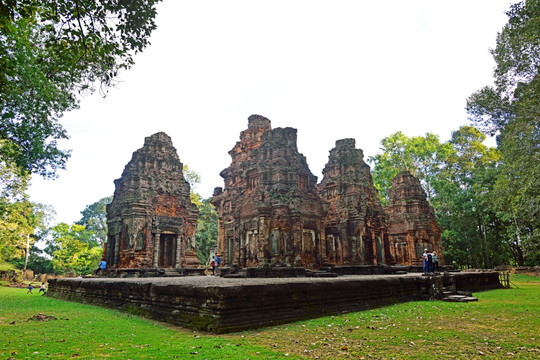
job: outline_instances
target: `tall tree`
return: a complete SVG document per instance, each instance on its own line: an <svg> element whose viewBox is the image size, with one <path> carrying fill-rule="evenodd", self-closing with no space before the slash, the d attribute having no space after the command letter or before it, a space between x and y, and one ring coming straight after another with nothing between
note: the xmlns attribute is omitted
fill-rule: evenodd
<svg viewBox="0 0 540 360"><path fill-rule="evenodd" d="M487 195L492 191L492 185L500 155L497 150L484 145L485 135L475 128L470 126L464 126L452 133L452 137L448 144L452 146L452 152L447 154L441 167L441 171L435 184L436 194L433 203L438 219L443 229L443 248L445 252L445 259L462 266L481 268L491 268L496 265L507 263L509 254L500 235L500 222L491 209Z"/></svg>
<svg viewBox="0 0 540 360"><path fill-rule="evenodd" d="M464 126L453 133L450 141L441 144L436 135L428 134L424 137L415 137L409 138L399 131L381 141L383 153L370 158L374 165L373 173L374 183L378 185L381 194L386 194L393 178L400 170L407 170L419 178L435 210L438 220L443 228L443 247L445 258L448 262L461 266L486 268L508 262L510 252L509 247L503 236L503 223L491 209L489 195L492 191L499 158L499 154L495 149L484 146L485 135L472 126Z"/></svg>
<svg viewBox="0 0 540 360"><path fill-rule="evenodd" d="M537 265L540 261L540 176L540 91L540 78L538 73L540 66L540 0L528 0L513 4L507 13L509 20L497 37L496 47L491 51L496 63L494 74L495 85L484 87L470 96L467 103L467 109L471 120L485 131L493 135L497 135L497 143L502 155L502 159L494 189L493 203L499 216L507 222L508 235L512 238L516 249L523 249L526 263Z"/></svg>
<svg viewBox="0 0 540 360"><path fill-rule="evenodd" d="M81 211L82 217L76 224L85 226L85 229L92 234L91 237L97 244L101 245L107 240L107 217L106 206L111 203L113 196L107 196L90 205L87 205L83 211Z"/></svg>
<svg viewBox="0 0 540 360"><path fill-rule="evenodd" d="M385 138L381 141L381 147L382 153L374 155L367 160L373 164L373 172L374 183L384 204L388 203L388 189L390 188L392 180L400 171L404 170L408 171L419 179L427 195L430 202L434 194L433 183L438 172L442 157L446 156L451 148L446 144L441 144L437 135L428 132L425 136L408 137L400 131Z"/></svg>
<svg viewBox="0 0 540 360"><path fill-rule="evenodd" d="M63 274L72 273L85 275L91 273L96 267L102 254L103 249L99 246L95 246L93 240L91 240L92 234L86 230L84 226L75 224L71 225L64 223L60 223L52 228L52 235L47 248L48 253L52 255L52 261L55 273Z"/></svg>
<svg viewBox="0 0 540 360"><path fill-rule="evenodd" d="M144 49L149 43L150 34L155 27L156 4L161 0L105 1L70 0L8 0L0 2L0 160L14 163L22 169L47 177L54 177L57 168L64 168L69 152L58 148L57 140L69 138L58 120L64 112L77 108L79 94L94 91L98 86L103 95L109 86L114 85L114 80L120 70L130 68L134 63L134 55Z"/></svg>
<svg viewBox="0 0 540 360"><path fill-rule="evenodd" d="M197 245L196 249L197 257L202 264L206 263L209 257L211 250L214 249L217 244L218 232L218 220L217 213L214 207L210 202L211 198L203 199L199 208L199 215L197 223L196 240Z"/></svg>

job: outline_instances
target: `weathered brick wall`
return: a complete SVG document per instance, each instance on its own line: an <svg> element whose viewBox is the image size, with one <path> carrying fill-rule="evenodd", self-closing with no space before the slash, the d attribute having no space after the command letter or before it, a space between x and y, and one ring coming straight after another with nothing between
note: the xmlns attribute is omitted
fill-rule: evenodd
<svg viewBox="0 0 540 360"><path fill-rule="evenodd" d="M226 279L211 277L189 277L174 279L61 279L50 281L48 296L109 307L130 312L193 329L221 333L237 331L352 311L357 311L404 301L425 300L442 295L443 276L402 275L347 276L329 279L299 278L277 279ZM501 287L496 273L459 273L454 276L457 290L482 290Z"/></svg>

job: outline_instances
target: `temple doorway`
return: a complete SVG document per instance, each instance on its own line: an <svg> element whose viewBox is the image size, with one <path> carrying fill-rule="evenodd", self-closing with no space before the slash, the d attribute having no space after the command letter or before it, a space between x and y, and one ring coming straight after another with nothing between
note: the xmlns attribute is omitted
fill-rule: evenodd
<svg viewBox="0 0 540 360"><path fill-rule="evenodd" d="M382 240L379 235L378 237L377 235L376 242L376 252L377 264L384 264L385 262L384 245Z"/></svg>
<svg viewBox="0 0 540 360"><path fill-rule="evenodd" d="M315 231L311 230L304 229L302 233L302 265L306 268L312 268L316 267L317 257L316 258L317 252L317 248L316 244Z"/></svg>
<svg viewBox="0 0 540 360"><path fill-rule="evenodd" d="M177 242L177 234L161 234L159 247L160 251L158 262L158 267L165 268L169 268L174 267L176 262Z"/></svg>

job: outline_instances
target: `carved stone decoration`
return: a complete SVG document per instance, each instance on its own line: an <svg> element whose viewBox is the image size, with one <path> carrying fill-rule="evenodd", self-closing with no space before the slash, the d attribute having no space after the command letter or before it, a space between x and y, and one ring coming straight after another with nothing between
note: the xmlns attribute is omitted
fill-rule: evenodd
<svg viewBox="0 0 540 360"><path fill-rule="evenodd" d="M199 263L191 243L186 246L185 239L193 240L197 221L198 209L190 200L190 186L183 176L183 166L169 136L162 131L145 139L144 146L133 153L132 159L125 167L121 177L115 181L115 191L112 203L107 206L108 238L105 254L109 267L127 269L198 267Z"/></svg>
<svg viewBox="0 0 540 360"><path fill-rule="evenodd" d="M240 133L240 139L229 153L232 159L231 165L221 172L226 188L215 188L212 202L218 213L219 225L218 246L223 256L224 265L244 267L269 266L302 266L306 268L319 268L323 262L324 227L323 222L326 215L322 201L316 191L317 178L310 172L306 159L297 149L297 130L292 128L280 128L272 129L270 120L262 116L253 115L248 118L248 129Z"/></svg>
<svg viewBox="0 0 540 360"><path fill-rule="evenodd" d="M326 238L326 256L328 263L337 265L380 264L387 264L391 262L385 214L372 180L369 166L364 162L362 149L355 149L355 140L350 138L336 141L336 146L330 152L328 162L323 171L323 179L318 187L320 196L329 203L328 215L325 226Z"/></svg>
<svg viewBox="0 0 540 360"><path fill-rule="evenodd" d="M441 228L437 222L433 209L427 200L426 194L422 188L419 180L407 171L401 171L392 181L392 186L389 192L389 204L386 208L389 218L389 232L391 239L391 254L393 258L393 262L406 265L418 265L422 263L421 257L425 248L432 252L436 251L439 258L439 264L444 264L441 246Z"/></svg>

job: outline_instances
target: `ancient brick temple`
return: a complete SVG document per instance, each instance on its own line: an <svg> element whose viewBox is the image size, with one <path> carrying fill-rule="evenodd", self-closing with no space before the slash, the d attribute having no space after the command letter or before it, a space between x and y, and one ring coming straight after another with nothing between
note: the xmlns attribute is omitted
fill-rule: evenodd
<svg viewBox="0 0 540 360"><path fill-rule="evenodd" d="M146 138L142 148L134 152L132 158L125 168L120 179L115 180L115 191L112 203L107 206L108 238L105 254L108 265L114 269L127 268L131 269L195 267L199 265L194 251L195 241L194 234L197 222L198 209L190 200L190 187L183 175L183 166L169 136L161 132Z"/></svg>
<svg viewBox="0 0 540 360"><path fill-rule="evenodd" d="M380 203L368 165L364 162L362 149L355 149L355 139L338 140L323 171L323 181L317 186L317 179L309 170L305 157L298 152L296 130L291 128L272 129L270 120L258 115L248 117L248 129L240 133L240 139L229 153L232 159L231 165L221 172L226 187L215 189L212 203L218 212L219 226L218 244L225 265L243 267L280 266L299 266L316 269L328 264L339 265L416 265L421 255L417 252L425 247L440 253L440 228L417 178L402 173L395 179L387 214Z"/></svg>
<svg viewBox="0 0 540 360"><path fill-rule="evenodd" d="M248 129L240 133L240 139L229 153L233 159L231 165L220 173L225 182L225 188L215 188L212 203L218 212L219 224L218 246L223 254L224 264L245 267L273 265L289 265L310 268L317 267L324 262L324 222L326 215L321 198L317 194L317 178L310 172L305 157L297 151L297 131L292 128L277 128L272 130L270 120L258 115L253 115L249 117Z"/></svg>
<svg viewBox="0 0 540 360"><path fill-rule="evenodd" d="M406 171L402 171L392 180L392 186L389 190L389 205L385 208L389 216L388 230L391 240L390 250L393 257L397 263L408 265L417 265L421 263L421 257L425 248L438 253L440 265L444 263L441 246L441 228L437 223L433 209L429 203L418 179Z"/></svg>
<svg viewBox="0 0 540 360"><path fill-rule="evenodd" d="M328 162L323 171L323 181L318 185L320 196L329 203L328 214L325 223L326 246L327 262L338 265L367 264L388 264L392 263L388 240L386 217L374 186L369 167L363 160L363 153L361 149L355 149L355 139L345 139L336 141L336 147L330 151Z"/></svg>

